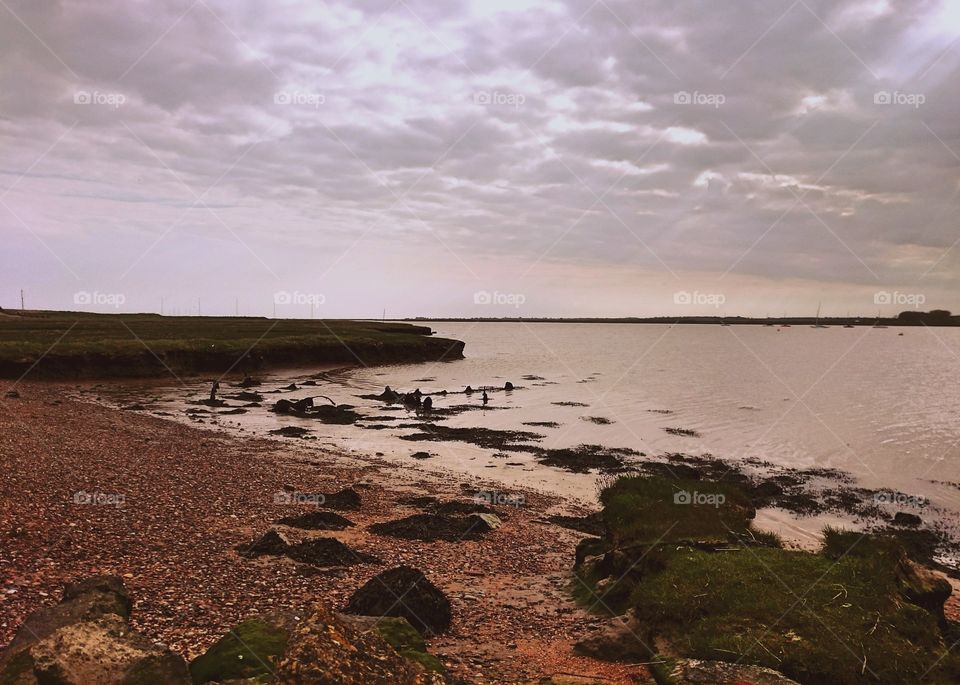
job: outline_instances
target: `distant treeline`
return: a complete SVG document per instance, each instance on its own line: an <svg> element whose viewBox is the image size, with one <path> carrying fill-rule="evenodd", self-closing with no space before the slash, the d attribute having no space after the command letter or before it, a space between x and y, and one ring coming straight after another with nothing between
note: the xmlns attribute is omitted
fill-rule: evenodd
<svg viewBox="0 0 960 685"><path fill-rule="evenodd" d="M684 324L783 325L866 326L960 326L960 317L946 310L932 310L928 312L916 311L905 311L894 317L804 317L780 317L700 316L618 317L614 318L592 317L576 317L572 318L552 317L507 317L441 318L417 317L405 320L412 321L437 322L505 322L550 323L614 323L637 324Z"/></svg>

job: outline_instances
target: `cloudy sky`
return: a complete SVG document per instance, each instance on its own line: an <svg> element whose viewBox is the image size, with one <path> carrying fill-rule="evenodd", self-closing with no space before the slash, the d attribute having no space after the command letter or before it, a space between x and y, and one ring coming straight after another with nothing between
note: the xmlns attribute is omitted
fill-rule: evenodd
<svg viewBox="0 0 960 685"><path fill-rule="evenodd" d="M960 232L957 219L960 161L960 0L554 0L354 0L350 2L213 0L0 0L0 306L17 307L23 287L28 308L147 311L222 314L359 316L492 315L812 314L822 301L824 314L895 312L915 304L960 310Z"/></svg>

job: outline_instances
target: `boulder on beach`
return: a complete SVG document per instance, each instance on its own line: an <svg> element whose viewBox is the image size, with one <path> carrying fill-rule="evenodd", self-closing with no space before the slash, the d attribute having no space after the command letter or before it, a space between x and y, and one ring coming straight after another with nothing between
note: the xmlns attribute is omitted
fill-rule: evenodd
<svg viewBox="0 0 960 685"><path fill-rule="evenodd" d="M215 683L267 677L275 670L276 665L286 648L289 636L297 623L291 617L278 614L266 617L251 617L233 628L205 652L190 663L189 670L195 683Z"/></svg>
<svg viewBox="0 0 960 685"><path fill-rule="evenodd" d="M352 595L344 611L348 614L403 617L423 635L434 635L445 631L450 627L451 613L449 601L443 592L429 581L421 571L408 566L400 566L383 572L371 579Z"/></svg>
<svg viewBox="0 0 960 685"><path fill-rule="evenodd" d="M489 514L475 514L465 517L439 514L421 513L400 519L371 525L368 530L376 534L399 538L426 541L444 540L450 542L479 539L499 526L499 518ZM480 517L481 516L492 517L488 520Z"/></svg>
<svg viewBox="0 0 960 685"><path fill-rule="evenodd" d="M404 617L393 617L353 615L340 613L335 615L347 625L363 632L375 631L402 656L425 666L428 670L443 673L447 670L438 659L427 651L427 647L424 638Z"/></svg>
<svg viewBox="0 0 960 685"><path fill-rule="evenodd" d="M377 557L356 551L335 538L329 537L318 537L308 539L295 545L289 546L285 551L286 556L296 561L320 567L333 567L350 566L363 563L382 563Z"/></svg>
<svg viewBox="0 0 960 685"><path fill-rule="evenodd" d="M92 683L127 685L146 683L153 685L185 685L191 682L186 662L182 657L165 648L158 646L153 640L130 629L127 620L111 613L90 622L78 623L62 628L29 649L36 681L42 685L88 685Z"/></svg>
<svg viewBox="0 0 960 685"><path fill-rule="evenodd" d="M444 685L450 681L442 674L401 656L384 638L379 631L359 628L349 624L321 604L313 614L300 623L292 634L285 654L279 664L276 674L277 682L304 685Z"/></svg>
<svg viewBox="0 0 960 685"><path fill-rule="evenodd" d="M0 682L18 685L84 685L98 683L123 685L145 683L160 685L189 685L191 681L186 663L181 657L130 628L129 620L131 601L120 578L109 576L96 576L66 586L63 598L58 605L41 609L27 617L11 644L0 653Z"/></svg>
<svg viewBox="0 0 960 685"><path fill-rule="evenodd" d="M125 619L129 618L132 604L121 577L113 576L94 576L78 582L66 584L61 602L56 605L39 609L26 618L8 648L14 649L49 636L58 629L78 622L94 620L104 615L113 614Z"/></svg>
<svg viewBox="0 0 960 685"><path fill-rule="evenodd" d="M342 516L333 512L327 511L311 511L302 514L283 517L276 522L280 524L302 529L315 530L332 530L339 531L355 525L353 522Z"/></svg>
<svg viewBox="0 0 960 685"><path fill-rule="evenodd" d="M265 555L284 555L291 544L284 534L275 529L271 529L266 532L251 542L242 545L237 548L238 553L242 556L249 558L253 558Z"/></svg>
<svg viewBox="0 0 960 685"><path fill-rule="evenodd" d="M361 505L361 498L358 492L352 488L346 488L332 494L324 495L323 503L319 505L325 508L339 510L355 511L360 509Z"/></svg>
<svg viewBox="0 0 960 685"><path fill-rule="evenodd" d="M919 526L922 522L921 516L906 512L897 512L893 519L893 523L897 525L914 527Z"/></svg>

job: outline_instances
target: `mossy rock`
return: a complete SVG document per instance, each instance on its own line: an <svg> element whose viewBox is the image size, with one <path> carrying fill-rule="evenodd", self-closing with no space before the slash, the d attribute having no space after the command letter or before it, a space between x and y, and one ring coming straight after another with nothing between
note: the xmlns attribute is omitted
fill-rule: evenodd
<svg viewBox="0 0 960 685"><path fill-rule="evenodd" d="M209 682L216 682L232 679L253 678L270 675L276 661L283 653L286 647L289 635L287 630L273 622L260 618L253 618L241 623L190 664L190 671L193 682L199 685Z"/></svg>
<svg viewBox="0 0 960 685"><path fill-rule="evenodd" d="M428 653L425 641L421 634L403 617L382 617L377 620L376 626L378 631L385 640L389 644L402 656L420 664L430 671L445 673L445 669L442 663L433 655Z"/></svg>

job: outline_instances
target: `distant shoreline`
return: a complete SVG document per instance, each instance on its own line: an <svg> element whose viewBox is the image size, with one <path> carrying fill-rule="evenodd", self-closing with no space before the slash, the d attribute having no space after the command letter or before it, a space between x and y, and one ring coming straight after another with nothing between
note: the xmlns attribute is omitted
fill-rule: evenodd
<svg viewBox="0 0 960 685"><path fill-rule="evenodd" d="M940 327L960 327L960 316L932 317L923 312L918 312L916 316L884 317L792 317L772 317L768 318L707 316L657 317L613 317L609 318L595 317L477 317L473 318L455 317L417 317L400 319L396 321L432 323L452 322L469 323L574 323L597 324L662 324L739 325L782 326L871 327L933 326Z"/></svg>

